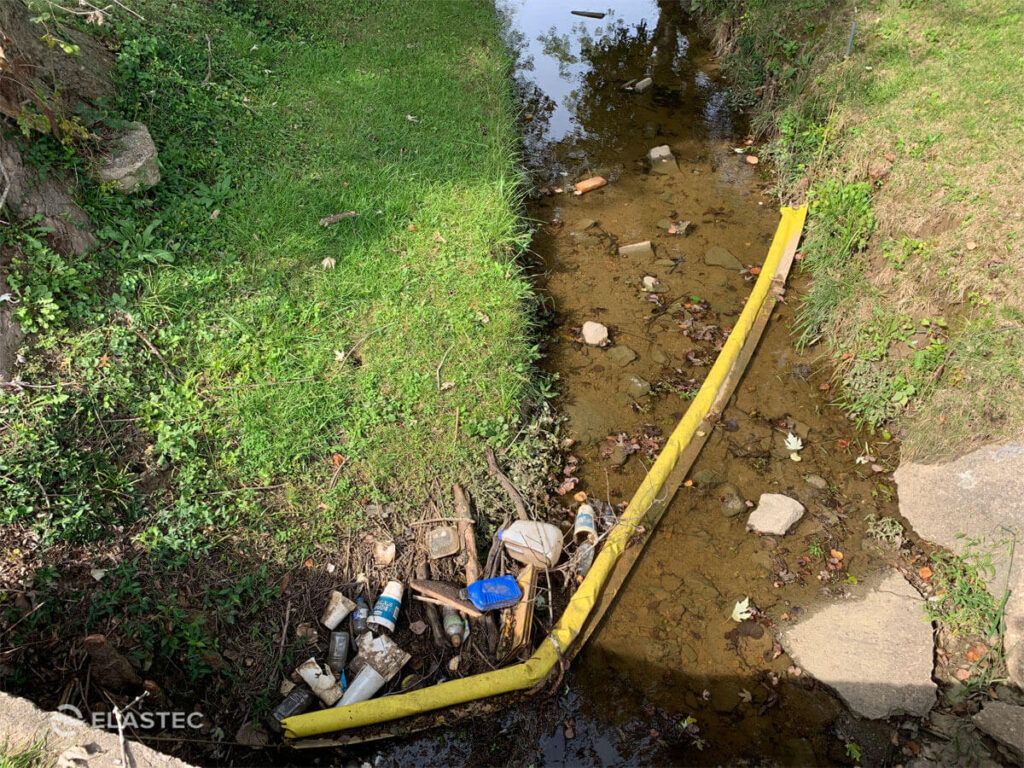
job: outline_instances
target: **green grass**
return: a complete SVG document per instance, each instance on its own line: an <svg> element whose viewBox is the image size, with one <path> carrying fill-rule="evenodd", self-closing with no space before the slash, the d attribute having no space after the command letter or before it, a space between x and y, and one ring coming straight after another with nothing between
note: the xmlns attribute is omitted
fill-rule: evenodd
<svg viewBox="0 0 1024 768"><path fill-rule="evenodd" d="M524 493L545 476L549 423L531 410L541 400L535 376L531 289L517 262L528 235L522 220L516 108L495 10L487 0L425 0L414 7L391 0L278 1L212 0L201 3L137 0L131 4L146 22L115 13L116 25L100 29L117 54L118 102L89 119L95 132L135 119L147 124L160 151L162 182L148 193L128 197L90 182L82 154L42 135L23 140L24 152L44 169L73 173L100 242L85 259L59 254L32 222L0 229L0 242L20 252L11 279L20 323L33 335L18 375L25 388L0 388L0 524L40 537L19 554L44 561L31 585L47 604L18 626L17 636L31 649L34 635L59 619L71 637L104 630L178 694L194 693L212 675L255 696L274 685L271 673L240 683L219 658L227 643L238 642L262 665L275 655L270 638L284 609L277 589L282 573L313 555L317 566L340 558L369 501L388 502L395 532L432 502L445 512L452 481L469 485L483 514L501 517L501 501L489 496L484 446L494 446ZM98 584L80 569L116 541L118 562ZM0 592L0 619L16 621L12 595ZM359 216L322 227L319 219L352 210Z"/></svg>
<svg viewBox="0 0 1024 768"><path fill-rule="evenodd" d="M775 162L780 195L787 204L807 198L812 205L804 244L806 268L813 278L798 328L804 342L826 341L837 362L839 403L859 424L900 434L905 457L938 458L964 452L981 443L1018 436L1024 429L1024 371L1018 358L1024 332L1024 224L1018 208L1024 177L1014 149L1024 132L1024 60L1019 43L1024 30L1022 9L992 0L876 0L865 5L806 0L794 6L779 0L692 2L717 28L726 70L734 76L736 103L750 105L754 130L773 140L762 153ZM858 24L850 57L844 57L851 22Z"/></svg>
<svg viewBox="0 0 1024 768"><path fill-rule="evenodd" d="M53 760L47 757L43 741L20 746L14 746L6 742L0 744L0 768L46 768L53 764Z"/></svg>
<svg viewBox="0 0 1024 768"><path fill-rule="evenodd" d="M978 635L985 638L1001 635L1002 607L985 587L985 583L993 578L994 571L990 561L991 557L970 546L964 555L960 555L944 552L937 552L932 554L933 570L932 584L936 592L937 599L926 603L929 618L954 634L961 635Z"/></svg>
<svg viewBox="0 0 1024 768"><path fill-rule="evenodd" d="M100 224L101 250L85 263L59 256L31 228L3 236L27 255L17 288L21 323L40 334L22 379L50 389L4 395L5 449L0 469L8 519L33 519L43 511L46 537L92 538L117 524L149 523L142 534L148 545L191 549L207 538L205 528L239 524L309 541L311 517L337 533L358 525L360 499L394 502L401 511L422 505L432 479L450 483L481 465L482 443L510 444L531 386L530 289L515 260L527 237L519 219L520 184L513 102L493 8L486 2L422 3L410 14L395 4L337 0L321 5L218 2L198 5L146 0L137 8L150 21L122 27L117 41L121 108L112 118L146 122L161 152L164 180L150 195L128 200L104 188L86 188L86 207ZM320 218L351 210L359 216L321 228ZM238 496L224 491L274 485Z"/></svg>

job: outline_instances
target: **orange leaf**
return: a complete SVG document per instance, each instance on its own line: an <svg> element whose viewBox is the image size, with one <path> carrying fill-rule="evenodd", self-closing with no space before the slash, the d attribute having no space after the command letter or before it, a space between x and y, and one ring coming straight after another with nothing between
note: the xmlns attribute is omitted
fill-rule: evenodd
<svg viewBox="0 0 1024 768"><path fill-rule="evenodd" d="M827 383L822 383L824 384L819 385L819 390L824 392L829 390L831 386Z"/></svg>
<svg viewBox="0 0 1024 768"><path fill-rule="evenodd" d="M342 465L345 461L345 457L337 452L332 455L332 466L338 467Z"/></svg>
<svg viewBox="0 0 1024 768"><path fill-rule="evenodd" d="M760 275L762 271L760 267L751 267L748 272L752 275Z"/></svg>
<svg viewBox="0 0 1024 768"><path fill-rule="evenodd" d="M303 566L308 569L312 568L314 564L313 558L309 557L304 561Z"/></svg>
<svg viewBox="0 0 1024 768"><path fill-rule="evenodd" d="M842 552L834 549L830 549L830 555L838 560L842 560L844 556Z"/></svg>
<svg viewBox="0 0 1024 768"><path fill-rule="evenodd" d="M693 480L689 479L684 482L684 486L687 487L692 487L693 485Z"/></svg>
<svg viewBox="0 0 1024 768"><path fill-rule="evenodd" d="M927 566L923 566L925 567L920 568L918 572L920 577L924 580L929 580L933 576L933 572L931 568Z"/></svg>
<svg viewBox="0 0 1024 768"><path fill-rule="evenodd" d="M837 444L839 448L844 449L848 447L849 443L849 441L845 439L838 439Z"/></svg>
<svg viewBox="0 0 1024 768"><path fill-rule="evenodd" d="M955 673L956 679L962 682L964 682L970 678L971 674L969 670L965 669L957 669Z"/></svg>
<svg viewBox="0 0 1024 768"><path fill-rule="evenodd" d="M845 361L850 359L854 356L850 353L844 353L845 354L842 354L840 360Z"/></svg>
<svg viewBox="0 0 1024 768"><path fill-rule="evenodd" d="M986 655L989 649L983 644L978 644L973 646L967 651L966 656L967 660L972 663L977 662Z"/></svg>
<svg viewBox="0 0 1024 768"><path fill-rule="evenodd" d="M418 226L414 223L410 223L408 226L408 231L413 232L417 232L418 230Z"/></svg>
<svg viewBox="0 0 1024 768"><path fill-rule="evenodd" d="M587 501L588 496L587 496L586 492L581 491L574 494L574 500L579 503L583 503Z"/></svg>
<svg viewBox="0 0 1024 768"><path fill-rule="evenodd" d="M747 155L745 158L746 162L751 165L757 165L759 162L759 157L752 155Z"/></svg>

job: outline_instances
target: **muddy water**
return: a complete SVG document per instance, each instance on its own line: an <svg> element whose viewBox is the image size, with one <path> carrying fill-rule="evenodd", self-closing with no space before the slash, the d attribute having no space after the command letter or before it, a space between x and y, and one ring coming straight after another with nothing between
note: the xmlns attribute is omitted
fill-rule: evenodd
<svg viewBox="0 0 1024 768"><path fill-rule="evenodd" d="M691 474L692 484L681 489L604 623L578 660L557 696L468 727L467 733L445 733L396 745L388 757L396 764L419 760L552 765L619 764L840 764L848 762L844 744L856 741L869 765L890 758L890 726L865 723L851 716L837 699L800 673L774 640L775 631L816 603L843 596L858 580L869 579L894 556L864 541L865 515L895 516L888 474L854 460L868 450L885 453L886 447L867 443L826 400L827 372L817 367L815 351L795 352L790 333L800 280L777 309L756 355ZM537 279L553 315L545 367L558 378L558 400L572 444L564 500L570 517L572 494L581 490L616 505L628 501L715 358L754 284L748 267L762 263L778 221L777 207L758 168L744 160L745 127L728 112L718 65L676 2L623 1L599 21L572 15L569 7L546 0L510 0L499 4L508 17L526 118L526 147L537 190L530 212L539 224L532 246L539 263ZM769 491L799 498L809 513L786 537L760 537L744 529L750 502ZM652 173L644 158L657 145L669 145L679 169L669 174ZM610 329L607 347L583 344L580 327L591 320ZM601 174L609 185L581 196L572 195L573 182ZM760 613L742 625L730 617L735 602L748 598ZM650 240L649 254L621 256L620 246ZM638 94L622 86L649 74L653 88ZM805 445L795 462L784 441L792 431Z"/></svg>

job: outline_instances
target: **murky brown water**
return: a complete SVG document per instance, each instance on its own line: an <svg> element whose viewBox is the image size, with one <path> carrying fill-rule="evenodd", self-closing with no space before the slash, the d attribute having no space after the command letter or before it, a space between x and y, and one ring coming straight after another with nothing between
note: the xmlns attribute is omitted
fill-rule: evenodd
<svg viewBox="0 0 1024 768"><path fill-rule="evenodd" d="M857 741L868 765L888 759L890 726L859 722L829 693L791 669L792 662L773 641L773 628L800 615L811 603L842 594L849 584L878 570L889 556L862 543L866 514L896 516L889 480L854 460L869 448L840 413L826 405L827 371L815 366L815 352L795 352L789 331L796 301L777 309L753 362L693 470L694 485L681 489L604 623L577 661L561 694L458 732L435 734L394 746L386 755L392 764L438 760L495 764L845 764L845 742ZM509 16L513 47L520 51L519 79L525 102L528 157L540 192L530 208L539 225L533 245L554 318L545 367L558 376L559 399L580 465L576 489L617 504L629 499L713 360L753 286L743 268L762 263L778 221L776 204L758 170L734 151L746 137L724 106L724 86L716 63L675 2L622 1L602 20L582 18L550 0L509 0L499 4ZM766 492L787 493L804 503L809 512L787 537L761 537L745 531L746 505ZM678 174L652 174L643 162L650 148L668 143L678 162ZM580 326L590 319L608 326L612 345L602 349L580 343ZM734 604L745 597L761 611L760 621L738 624L729 617ZM605 176L608 186L577 198L570 183L593 175ZM710 248L725 249L739 262L725 268L704 263ZM802 462L793 461L782 443L790 430L803 439ZM621 257L617 247L651 240L653 255ZM625 82L651 75L655 85L642 95L622 89ZM692 223L687 235L671 234L665 227L681 220ZM741 509L722 510L730 491L738 495ZM644 277L656 278L655 292L642 290ZM830 549L842 552L829 568Z"/></svg>

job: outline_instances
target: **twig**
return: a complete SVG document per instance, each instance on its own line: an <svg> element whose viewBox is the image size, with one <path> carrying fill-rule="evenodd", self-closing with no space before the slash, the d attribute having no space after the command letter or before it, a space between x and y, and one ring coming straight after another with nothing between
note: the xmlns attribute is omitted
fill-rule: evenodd
<svg viewBox="0 0 1024 768"><path fill-rule="evenodd" d="M343 364L356 350L356 349L372 336L394 325L394 323L385 325L371 331L355 342L348 352L343 355L338 362Z"/></svg>
<svg viewBox="0 0 1024 768"><path fill-rule="evenodd" d="M151 353L157 357L163 365L167 374L173 379L180 381L171 371L170 367L163 356L159 351L141 331L137 328L132 328L133 332L137 335Z"/></svg>
<svg viewBox="0 0 1024 768"><path fill-rule="evenodd" d="M444 518L439 517L437 518L433 518L416 521L412 521L409 525L419 525L435 523L462 522L474 522L472 518L466 517Z"/></svg>
<svg viewBox="0 0 1024 768"><path fill-rule="evenodd" d="M437 386L437 391L440 392L442 386L440 373L448 355L455 345L453 344L448 347L443 354L442 358L435 371L436 382Z"/></svg>
<svg viewBox="0 0 1024 768"><path fill-rule="evenodd" d="M509 496L515 508L520 519L525 520L529 519L525 503L522 496L509 479L500 469L497 464L495 455L492 449L487 448L486 455L489 471L495 478Z"/></svg>
<svg viewBox="0 0 1024 768"><path fill-rule="evenodd" d="M243 487L239 487L239 488L208 492L204 495L217 495L234 493L264 491L278 489L284 487L284 483L279 484L259 486Z"/></svg>
<svg viewBox="0 0 1024 768"><path fill-rule="evenodd" d="M10 632L26 619L45 605L46 605L48 601L44 600L23 616L17 621L1 633L0 631L0 636L9 632Z"/></svg>
<svg viewBox="0 0 1024 768"><path fill-rule="evenodd" d="M205 34L208 54L208 61L207 72L202 82L203 86L209 83L212 75L212 53L211 40L209 34Z"/></svg>
<svg viewBox="0 0 1024 768"><path fill-rule="evenodd" d="M553 627L553 609L552 605L553 599L553 592L551 584L550 575L549 571L546 568L544 571L547 583L548 591L547 607L549 618L549 622Z"/></svg>
<svg viewBox="0 0 1024 768"><path fill-rule="evenodd" d="M127 768L131 768L132 763L129 760L126 740L124 734L123 712L127 712L138 702L149 694L149 690L145 690L122 710L118 706L114 705L112 709L114 715L117 723L121 760L121 765Z"/></svg>
<svg viewBox="0 0 1024 768"><path fill-rule="evenodd" d="M4 181L4 189L2 195L0 195L0 211L2 211L11 187L11 182L10 177L4 164L2 158L0 158L0 174L2 174Z"/></svg>
<svg viewBox="0 0 1024 768"><path fill-rule="evenodd" d="M284 647L286 640L291 607L291 601L289 600L286 605L286 610L283 623L283 627L278 649L277 658L274 667L275 669L279 667L283 652Z"/></svg>
<svg viewBox="0 0 1024 768"><path fill-rule="evenodd" d="M144 17L140 14L128 7L118 0L112 0L112 2L137 19L142 21L146 21Z"/></svg>

